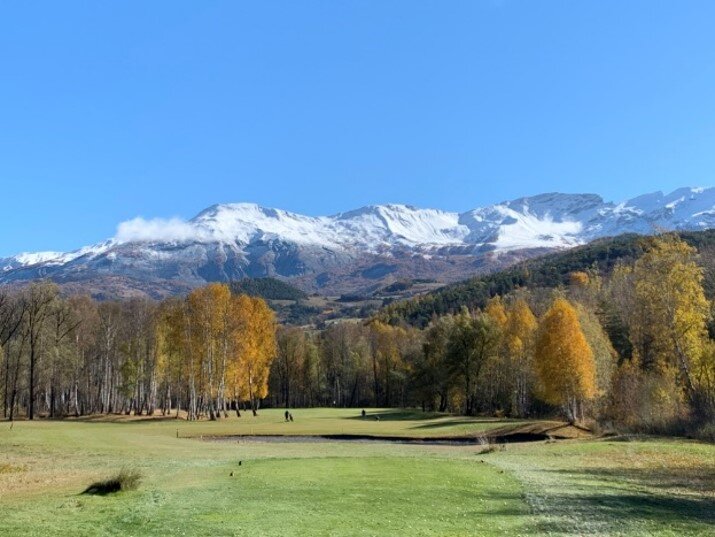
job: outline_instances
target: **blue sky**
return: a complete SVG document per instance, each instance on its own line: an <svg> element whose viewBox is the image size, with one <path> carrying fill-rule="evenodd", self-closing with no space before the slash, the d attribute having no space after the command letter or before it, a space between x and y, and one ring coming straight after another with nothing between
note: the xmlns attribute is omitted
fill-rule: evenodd
<svg viewBox="0 0 715 537"><path fill-rule="evenodd" d="M644 192L713 184L715 165L715 2L667 1L368 1L172 2L2 2L0 15L0 255L45 249L68 250L112 236L119 222L135 217L189 217L215 202L248 201L314 215L333 213L369 204L396 202L461 211L506 199L548 191L593 192L618 201Z"/></svg>

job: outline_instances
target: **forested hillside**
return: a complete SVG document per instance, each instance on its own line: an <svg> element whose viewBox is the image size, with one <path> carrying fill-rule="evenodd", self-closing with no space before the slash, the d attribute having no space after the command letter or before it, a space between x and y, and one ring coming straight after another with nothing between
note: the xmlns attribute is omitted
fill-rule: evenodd
<svg viewBox="0 0 715 537"><path fill-rule="evenodd" d="M519 288L553 288L568 284L572 272L591 272L601 275L609 273L618 262L629 262L639 257L653 241L652 237L630 234L626 234L614 238L600 239L587 245L525 261L504 270L470 279L462 282L446 286L421 296L391 304L382 309L378 316L383 321L394 324L405 321L415 326L425 327L435 315L439 316L449 313L456 313L463 307L470 309L484 307L490 298L507 294ZM698 232L685 232L676 234L699 251L705 277L704 284L706 295L710 298L715 297L715 266L710 262L715 254L715 229Z"/></svg>
<svg viewBox="0 0 715 537"><path fill-rule="evenodd" d="M246 278L229 283L232 291L237 294L246 294L250 296L259 297L268 300L294 300L296 301L306 299L308 295L303 291L294 286L275 278L267 277L263 278Z"/></svg>

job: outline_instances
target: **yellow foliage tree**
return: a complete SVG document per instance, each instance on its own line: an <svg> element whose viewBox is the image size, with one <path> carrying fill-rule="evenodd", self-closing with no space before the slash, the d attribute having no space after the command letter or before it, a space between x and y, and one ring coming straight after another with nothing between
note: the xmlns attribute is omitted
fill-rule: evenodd
<svg viewBox="0 0 715 537"><path fill-rule="evenodd" d="M710 314L710 305L704 294L702 283L703 272L696 262L696 250L676 236L664 236L653 239L652 247L635 263L633 271L634 289L634 311L631 317L631 338L634 348L634 355L644 369L664 374L674 369L691 399L698 388L698 379L709 367L713 355L706 349L707 339L706 323Z"/></svg>
<svg viewBox="0 0 715 537"><path fill-rule="evenodd" d="M582 418L582 402L594 397L596 393L596 371L592 351L582 331L575 308L565 298L557 298L541 320L535 344L535 370L540 383L540 397L549 404L563 406L570 420Z"/></svg>
<svg viewBox="0 0 715 537"><path fill-rule="evenodd" d="M607 334L604 330L596 314L591 311L579 303L575 303L575 308L579 318L581 329L591 350L592 350L596 372L596 388L599 396L606 394L610 389L613 375L617 365L617 354Z"/></svg>
<svg viewBox="0 0 715 537"><path fill-rule="evenodd" d="M179 386L187 377L190 357L187 352L187 309L185 300L170 299L161 303L158 313L158 320L156 324L156 333L157 363L162 383L165 389L163 413L167 414L170 410L172 396L176 398L177 408L176 416L179 417L179 409L182 405L181 392L172 393L172 386Z"/></svg>
<svg viewBox="0 0 715 537"><path fill-rule="evenodd" d="M507 312L501 297L497 295L489 300L483 312L490 317L498 329L502 330L506 327L508 320Z"/></svg>
<svg viewBox="0 0 715 537"><path fill-rule="evenodd" d="M534 340L538 323L529 306L523 299L519 299L511 307L508 312L506 325L504 329L504 340L509 360L510 373L513 379L512 398L512 411L514 415L522 416L526 414L533 385L533 360Z"/></svg>
<svg viewBox="0 0 715 537"><path fill-rule="evenodd" d="M257 402L268 395L268 383L271 365L276 354L276 326L275 315L264 300L244 295L233 296L231 303L232 332L232 343L233 355L230 366L233 392L236 400L249 400L254 416L257 412Z"/></svg>
<svg viewBox="0 0 715 537"><path fill-rule="evenodd" d="M495 352L491 353L483 367L481 377L478 381L478 389L482 402L486 409L499 415L508 410L511 404L514 381L511 369L511 356L505 344L504 331L508 322L508 315L501 297L497 295L489 300L484 309L484 314L491 322L497 341Z"/></svg>
<svg viewBox="0 0 715 537"><path fill-rule="evenodd" d="M160 308L155 333L157 345L157 372L162 374L162 380L167 390L166 401L171 399L171 385L186 385L188 419L197 419L206 413L211 420L226 416L230 402L238 410L240 401L250 401L252 409L256 412L258 400L267 397L270 368L276 352L276 324L274 314L264 300L243 295L233 295L227 285L215 283L194 290L183 300L166 301ZM180 406L181 393L175 395Z"/></svg>
<svg viewBox="0 0 715 537"><path fill-rule="evenodd" d="M191 382L197 382L198 388L192 387L192 391L198 390L207 406L210 419L217 419L224 403L225 376L227 366L229 334L229 309L231 294L227 285L215 283L192 291L187 298L189 320L191 357L199 362L193 364L195 378Z"/></svg>
<svg viewBox="0 0 715 537"><path fill-rule="evenodd" d="M590 279L588 273L581 271L574 271L569 274L569 284L573 286L580 287L586 287L590 283Z"/></svg>
<svg viewBox="0 0 715 537"><path fill-rule="evenodd" d="M369 323L372 361L375 405L382 404L386 406L397 404L404 404L403 397L397 400L396 395L403 394L404 384L404 379L409 371L409 365L403 358L412 342L418 337L417 333L402 327L392 326L378 320L374 320Z"/></svg>

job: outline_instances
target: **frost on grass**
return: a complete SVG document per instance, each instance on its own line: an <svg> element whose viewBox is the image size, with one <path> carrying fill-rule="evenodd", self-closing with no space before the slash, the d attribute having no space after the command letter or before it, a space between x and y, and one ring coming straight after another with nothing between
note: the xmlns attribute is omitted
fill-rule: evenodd
<svg viewBox="0 0 715 537"><path fill-rule="evenodd" d="M524 499L531 508L539 534L566 536L587 535L617 535L640 536L667 535L711 535L711 528L715 520L715 485L712 460L707 447L691 444L666 445L656 442L632 442L626 443L569 445L558 448L544 443L541 450L530 453L520 452L491 458L489 462L509 473L522 483Z"/></svg>
<svg viewBox="0 0 715 537"><path fill-rule="evenodd" d="M522 459L507 459L501 458L490 461L500 468L510 473L520 481L524 488L524 499L539 520L539 524L548 535L553 529L557 529L556 534L561 535L600 535L607 534L608 524L597 520L592 511L592 506L580 501L576 495L570 498L564 493L563 482L558 474L552 474L541 468L535 468Z"/></svg>

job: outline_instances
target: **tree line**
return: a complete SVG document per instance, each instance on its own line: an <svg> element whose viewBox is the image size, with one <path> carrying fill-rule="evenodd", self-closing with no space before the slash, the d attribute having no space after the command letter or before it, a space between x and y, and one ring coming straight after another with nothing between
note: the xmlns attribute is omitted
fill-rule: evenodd
<svg viewBox="0 0 715 537"><path fill-rule="evenodd" d="M682 432L694 426L707 428L715 419L715 339L712 333L712 305L704 290L704 270L697 250L673 234L652 238L639 256L616 262L608 273L590 269L571 271L564 285L557 287L513 287L482 305L432 317L424 327L411 326L398 318L376 317L372 319L336 322L324 328L278 326L266 301L235 292L225 284L210 284L182 297L157 302L141 299L99 302L83 296L62 297L55 285L41 281L15 293L0 293L0 373L4 415L10 419L20 412L32 418L39 414L56 417L97 413L176 414L191 419L217 419L246 408L256 412L260 406L420 407L426 410L519 417L549 416L559 412L572 421L588 419L651 432Z"/></svg>
<svg viewBox="0 0 715 537"><path fill-rule="evenodd" d="M683 432L691 426L710 427L715 419L715 340L710 332L713 306L703 290L704 272L697 250L673 234L650 239L639 256L618 262L606 273L593 269L572 271L560 287L515 287L486 301L484 306L433 316L423 329L410 325L400 318L379 316L363 323L337 323L320 332L282 327L277 336L278 350L270 378L270 399L273 405L416 406L429 410L526 417L562 414L574 422L588 418L628 428L656 432Z"/></svg>
<svg viewBox="0 0 715 537"><path fill-rule="evenodd" d="M180 412L188 419L218 418L248 407L255 413L262 399L266 397L270 367L275 355L275 321L273 313L263 299L231 293L227 285L213 284L195 290L186 297L156 302L145 299L99 302L85 296L62 297L56 285L45 281L32 284L17 292L0 292L0 348L3 416L12 420L19 412L33 420L39 414L50 417L78 416L99 413L146 414Z"/></svg>

